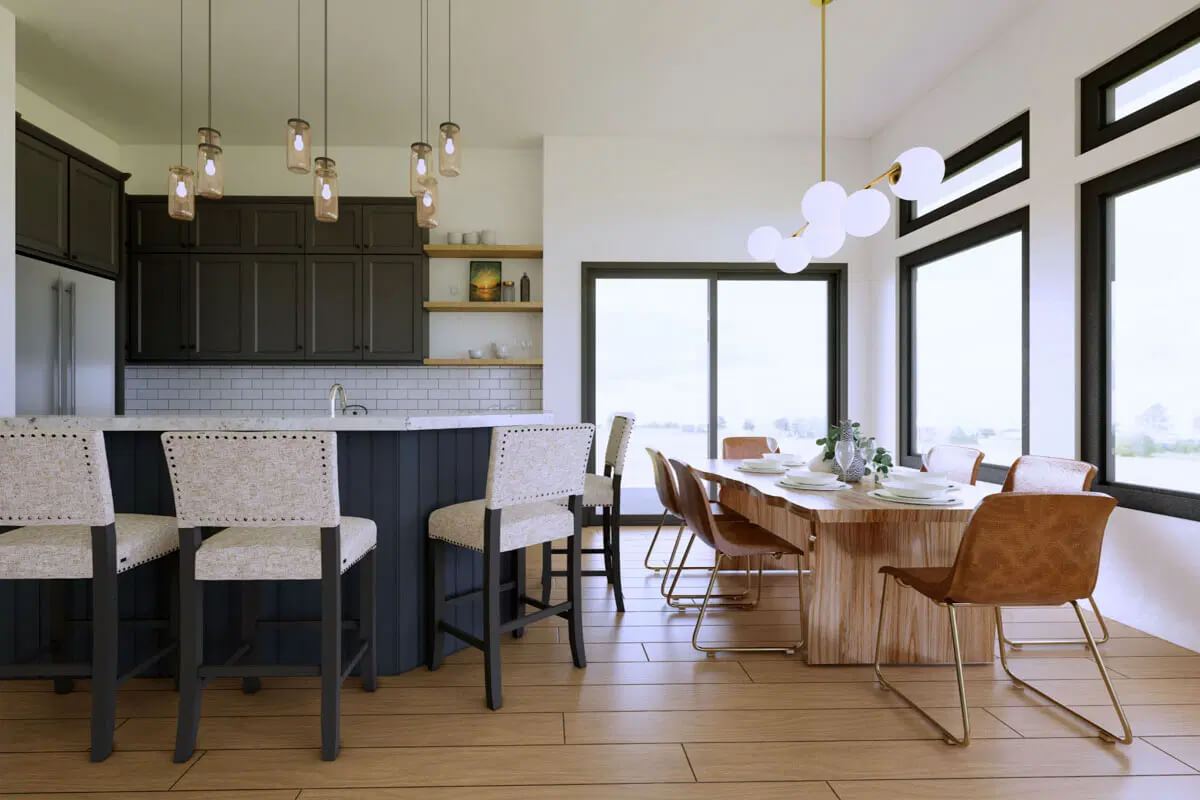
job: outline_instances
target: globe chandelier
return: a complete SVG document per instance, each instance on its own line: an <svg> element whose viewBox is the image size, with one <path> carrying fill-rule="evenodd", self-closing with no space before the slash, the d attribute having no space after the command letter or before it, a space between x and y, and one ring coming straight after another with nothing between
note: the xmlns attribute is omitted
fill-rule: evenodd
<svg viewBox="0 0 1200 800"><path fill-rule="evenodd" d="M826 179L826 7L834 0L810 0L821 9L821 156L820 181L807 189L802 198L801 210L806 223L786 238L774 226L761 226L751 232L747 241L748 253L757 261L774 261L780 270L786 273L799 273L815 258L827 258L836 254L844 244L847 234L861 238L872 236L883 228L891 214L891 202L885 194L874 187L885 181L895 196L912 201L928 199L941 183L945 172L945 164L941 155L932 148L920 146L903 151L886 171L849 195L841 184Z"/></svg>

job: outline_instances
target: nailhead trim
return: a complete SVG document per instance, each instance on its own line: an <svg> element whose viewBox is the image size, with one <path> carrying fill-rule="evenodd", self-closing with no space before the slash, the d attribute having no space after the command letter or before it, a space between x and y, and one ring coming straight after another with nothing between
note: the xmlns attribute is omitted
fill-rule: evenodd
<svg viewBox="0 0 1200 800"><path fill-rule="evenodd" d="M98 486L95 479L98 467L94 459L90 444L91 434L81 435L75 432L65 432L33 430L25 431L0 432L0 439L53 439L72 440L81 446L79 452L69 454L78 457L81 461L88 477L89 486L95 490L94 500L96 505L88 515L86 520L73 516L60 514L52 516L44 515L20 514L8 517L0 517L0 524L13 524L28 525L34 523L59 524L92 524L91 520L106 516L106 506L111 506L111 499L105 497L104 491L112 492L107 480L107 462L102 465L105 480Z"/></svg>

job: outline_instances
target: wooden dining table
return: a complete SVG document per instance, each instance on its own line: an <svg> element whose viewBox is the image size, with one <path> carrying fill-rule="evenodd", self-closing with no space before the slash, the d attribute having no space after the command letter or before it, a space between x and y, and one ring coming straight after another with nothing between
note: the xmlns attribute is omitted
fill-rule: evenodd
<svg viewBox="0 0 1200 800"><path fill-rule="evenodd" d="M750 473L736 469L741 460L710 459L690 463L704 478L721 486L721 503L805 550L812 577L807 618L807 659L810 664L873 664L883 576L877 573L881 566L951 566L964 529L977 503L1000 487L992 485L962 485L953 492L962 502L951 506L927 506L887 501L868 495L876 487L872 475L837 491L797 490L777 485L783 475ZM883 663L953 663L953 651L946 611L914 591L897 591L883 620L884 632L882 656ZM965 607L957 612L964 662L989 662L993 659L995 630L991 608Z"/></svg>

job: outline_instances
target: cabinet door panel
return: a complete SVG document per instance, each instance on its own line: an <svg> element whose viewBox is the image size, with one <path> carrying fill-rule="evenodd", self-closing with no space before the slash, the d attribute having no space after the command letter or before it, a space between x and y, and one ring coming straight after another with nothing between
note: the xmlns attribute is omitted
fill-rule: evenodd
<svg viewBox="0 0 1200 800"><path fill-rule="evenodd" d="M116 275L120 264L118 228L119 224L120 185L117 180L73 158L70 162L69 226L70 257L72 261Z"/></svg>
<svg viewBox="0 0 1200 800"><path fill-rule="evenodd" d="M239 256L202 256L192 259L192 311L194 322L192 346L193 359L223 359L241 357L246 351L242 325L244 296L243 275L243 259Z"/></svg>
<svg viewBox="0 0 1200 800"><path fill-rule="evenodd" d="M268 256L248 259L250 286L247 327L250 332L250 357L268 360L294 360L304 358L304 311L305 299L304 260L302 256Z"/></svg>
<svg viewBox="0 0 1200 800"><path fill-rule="evenodd" d="M149 200L138 200L130 205L130 240L132 248L136 250L159 252L178 252L184 250L191 236L191 223L174 219L169 216L165 198Z"/></svg>
<svg viewBox="0 0 1200 800"><path fill-rule="evenodd" d="M188 269L187 258L182 254L138 255L131 264L129 315L129 353L131 360L177 360L190 358L190 315Z"/></svg>
<svg viewBox="0 0 1200 800"><path fill-rule="evenodd" d="M262 252L278 253L303 251L305 230L304 215L304 207L299 204L274 203L250 205L245 209L248 240L245 244L246 249Z"/></svg>
<svg viewBox="0 0 1200 800"><path fill-rule="evenodd" d="M194 237L191 249L197 251L220 252L235 252L242 249L243 237L243 206L224 200L200 200L197 205L196 216L193 227Z"/></svg>
<svg viewBox="0 0 1200 800"><path fill-rule="evenodd" d="M339 209L339 219L335 222L317 222L313 215L313 209L311 205L305 207L307 234L306 253L356 253L361 251L361 205L342 203Z"/></svg>
<svg viewBox="0 0 1200 800"><path fill-rule="evenodd" d="M363 336L365 345L365 360L422 360L425 352L425 313L422 306L427 293L423 257L414 256L366 257L364 266Z"/></svg>
<svg viewBox="0 0 1200 800"><path fill-rule="evenodd" d="M421 229L417 227L415 216L415 204L397 204L393 205L366 205L362 207L363 245L365 253L422 253L422 240Z"/></svg>
<svg viewBox="0 0 1200 800"><path fill-rule="evenodd" d="M359 334L362 317L361 258L353 256L340 257L330 256L308 258L306 268L306 291L308 315L308 358L320 360L362 360L362 349Z"/></svg>
<svg viewBox="0 0 1200 800"><path fill-rule="evenodd" d="M15 145L15 229L17 246L61 258L68 256L67 206L68 202L68 155L18 130Z"/></svg>

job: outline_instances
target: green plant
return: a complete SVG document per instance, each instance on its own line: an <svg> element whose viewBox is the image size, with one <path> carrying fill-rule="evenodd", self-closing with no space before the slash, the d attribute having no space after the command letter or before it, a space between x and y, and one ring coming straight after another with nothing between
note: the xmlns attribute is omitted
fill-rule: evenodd
<svg viewBox="0 0 1200 800"><path fill-rule="evenodd" d="M872 470L882 477L887 477L894 464L891 454L886 448L877 447L872 459L872 463L868 465L865 474L869 474ZM830 425L829 435L816 440L816 444L823 447L823 461L829 461L833 459L835 445L841 438L843 434L843 426L839 424ZM868 441L871 437L862 433L860 422L850 422L849 427L852 439L857 447L864 441Z"/></svg>

